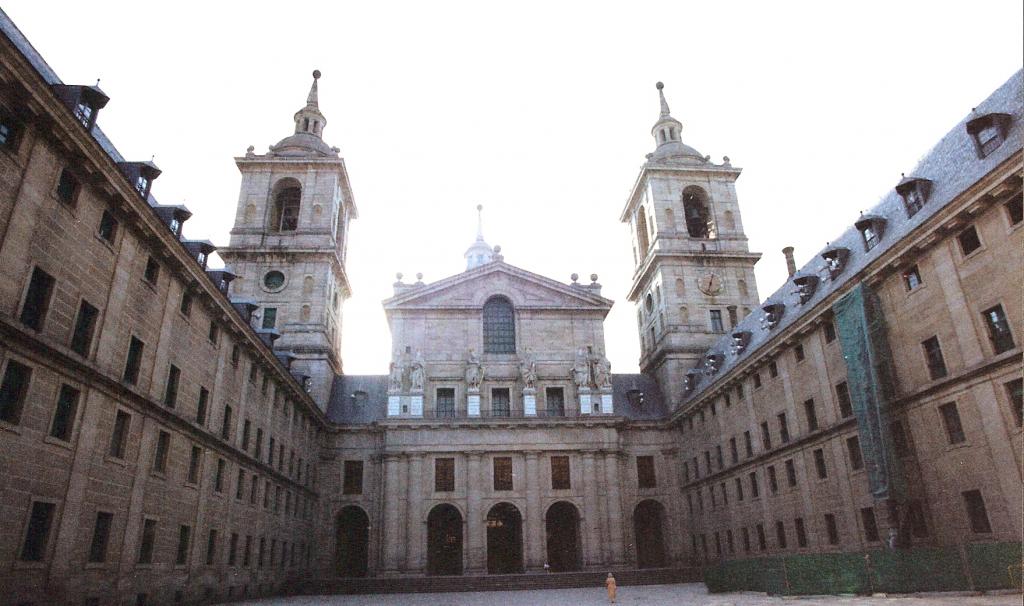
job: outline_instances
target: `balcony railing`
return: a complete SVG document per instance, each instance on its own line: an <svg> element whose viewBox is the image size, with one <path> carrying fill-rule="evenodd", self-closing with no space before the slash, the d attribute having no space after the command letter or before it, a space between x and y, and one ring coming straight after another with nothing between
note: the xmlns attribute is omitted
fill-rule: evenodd
<svg viewBox="0 0 1024 606"><path fill-rule="evenodd" d="M469 419L474 418L497 419L505 419L512 418L516 419L531 418L576 418L584 416L610 416L601 414L591 415L582 415L577 411L567 411L556 409L537 409L535 415L526 415L524 410L519 408L488 410L480 410L479 415L469 416L467 409L458 409L440 408L442 409L424 410L423 418L452 419Z"/></svg>

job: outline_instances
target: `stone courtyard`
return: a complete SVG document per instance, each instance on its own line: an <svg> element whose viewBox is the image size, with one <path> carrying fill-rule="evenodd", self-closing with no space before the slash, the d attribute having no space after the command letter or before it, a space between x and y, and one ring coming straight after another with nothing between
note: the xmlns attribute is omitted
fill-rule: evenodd
<svg viewBox="0 0 1024 606"><path fill-rule="evenodd" d="M892 597L837 597L779 598L757 593L745 593L709 594L703 584L629 586L619 588L617 604L709 606L762 606L794 603L804 606L840 605L845 606L878 606L885 605L908 606L940 605L957 606L1013 606L1021 604L1021 594L972 596L956 594L942 594ZM305 596L247 601L240 604L268 606L485 606L491 605L512 606L582 606L608 603L604 587L525 591L366 595Z"/></svg>

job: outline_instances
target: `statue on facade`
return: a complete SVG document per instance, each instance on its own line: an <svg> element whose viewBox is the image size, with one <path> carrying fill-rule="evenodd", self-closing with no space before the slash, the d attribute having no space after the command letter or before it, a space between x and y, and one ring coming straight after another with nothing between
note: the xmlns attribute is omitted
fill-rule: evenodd
<svg viewBox="0 0 1024 606"><path fill-rule="evenodd" d="M421 353L418 352L410 367L410 389L413 391L423 391L425 384L425 365Z"/></svg>
<svg viewBox="0 0 1024 606"><path fill-rule="evenodd" d="M396 355L389 368L389 391L401 391L403 385L404 373L404 367L400 356Z"/></svg>
<svg viewBox="0 0 1024 606"><path fill-rule="evenodd" d="M589 361L586 348L582 347L577 350L575 362L572 372L572 378L577 388L589 388L591 384L591 378L590 361Z"/></svg>
<svg viewBox="0 0 1024 606"><path fill-rule="evenodd" d="M520 374L525 388L534 388L537 377L536 370L536 363L531 354L525 354L523 358L520 361Z"/></svg>
<svg viewBox="0 0 1024 606"><path fill-rule="evenodd" d="M612 386L612 379L610 362L602 353L598 352L595 356L593 364L593 375L594 381L597 387L603 389L610 389Z"/></svg>
<svg viewBox="0 0 1024 606"><path fill-rule="evenodd" d="M484 367L481 365L479 357L473 349L470 348L467 359L467 365L465 373L465 379L467 384L470 389L479 389L481 383L484 377Z"/></svg>

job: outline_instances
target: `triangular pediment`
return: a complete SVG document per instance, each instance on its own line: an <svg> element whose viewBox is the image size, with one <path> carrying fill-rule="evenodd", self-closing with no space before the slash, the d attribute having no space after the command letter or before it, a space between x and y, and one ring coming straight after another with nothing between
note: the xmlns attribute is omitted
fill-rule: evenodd
<svg viewBox="0 0 1024 606"><path fill-rule="evenodd" d="M432 283L419 286L411 285L383 303L385 310L412 309L479 309L491 296L502 295L508 297L517 309L557 309L600 310L607 314L614 302L597 294L595 289L583 284L568 285L498 261Z"/></svg>

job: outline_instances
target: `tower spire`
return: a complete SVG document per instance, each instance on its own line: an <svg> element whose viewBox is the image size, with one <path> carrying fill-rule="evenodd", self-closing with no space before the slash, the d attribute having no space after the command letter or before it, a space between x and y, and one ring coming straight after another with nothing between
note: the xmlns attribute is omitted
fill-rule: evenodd
<svg viewBox="0 0 1024 606"><path fill-rule="evenodd" d="M477 238L476 236L477 241L484 241L482 230L482 208L483 208L482 204L478 204L476 208L478 212L478 223Z"/></svg>
<svg viewBox="0 0 1024 606"><path fill-rule="evenodd" d="M319 70L315 70L311 73L314 79L307 97L307 108L313 108L318 109L318 80L322 74Z"/></svg>
<svg viewBox="0 0 1024 606"><path fill-rule="evenodd" d="M322 131L326 124L326 119L319 109L318 102L318 81L321 76L321 72L317 70L312 71L313 81L311 87L307 96L306 105L294 115L295 125L295 134L310 134L322 139Z"/></svg>
<svg viewBox="0 0 1024 606"><path fill-rule="evenodd" d="M659 81L656 83L656 87L659 93L660 103L660 116L662 119L670 117L670 110L666 99L663 91L664 87L663 83Z"/></svg>
<svg viewBox="0 0 1024 606"><path fill-rule="evenodd" d="M664 93L664 84L660 81L655 84L658 91L660 106L660 113L659 118L653 127L651 133L656 142L656 150L647 158L659 161L670 159L674 161L681 160L688 162L698 161L703 164L704 159L696 150L682 143L681 136L682 124L671 115L669 106Z"/></svg>
<svg viewBox="0 0 1024 606"><path fill-rule="evenodd" d="M468 270L491 262L495 260L495 250L490 247L484 239L482 231L482 205L478 204L476 208L478 215L478 222L477 235L473 244L463 253L467 263L466 268Z"/></svg>

